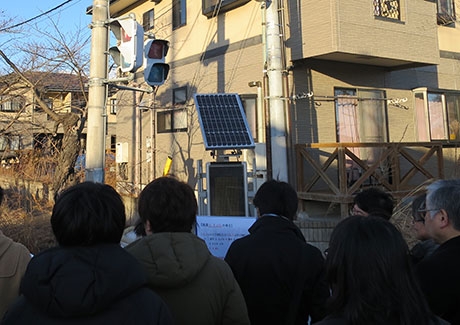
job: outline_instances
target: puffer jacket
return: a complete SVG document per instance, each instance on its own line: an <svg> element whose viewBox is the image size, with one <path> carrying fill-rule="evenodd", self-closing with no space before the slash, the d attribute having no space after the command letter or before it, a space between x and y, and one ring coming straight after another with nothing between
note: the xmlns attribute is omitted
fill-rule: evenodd
<svg viewBox="0 0 460 325"><path fill-rule="evenodd" d="M213 325L226 324L230 325L249 324L246 306L243 296L230 268L226 262L211 255L204 241L191 233L169 233L165 232L149 235L125 247L142 265L146 273L149 286L162 297L169 307L173 316L176 325Z"/></svg>
<svg viewBox="0 0 460 325"><path fill-rule="evenodd" d="M31 258L30 253L26 247L19 243L14 242L13 240L7 237L0 231L0 308L0 319L2 318L8 307L19 295L19 290L21 279L25 272L27 265Z"/></svg>
<svg viewBox="0 0 460 325"><path fill-rule="evenodd" d="M115 243L90 247L54 248L44 251L33 258L30 262L21 284L21 295L10 308L3 319L2 324L146 324L172 324L171 316L164 302L153 292L145 287L145 278L136 260Z"/></svg>

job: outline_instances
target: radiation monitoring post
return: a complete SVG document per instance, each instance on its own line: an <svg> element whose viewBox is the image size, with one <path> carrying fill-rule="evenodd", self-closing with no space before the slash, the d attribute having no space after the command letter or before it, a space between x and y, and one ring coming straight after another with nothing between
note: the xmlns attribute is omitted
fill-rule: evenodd
<svg viewBox="0 0 460 325"><path fill-rule="evenodd" d="M254 217L237 217L233 216L229 217L223 216L197 216L196 235L205 241L211 253L218 258L224 258L231 243L235 240L249 234L248 230L257 219Z"/></svg>

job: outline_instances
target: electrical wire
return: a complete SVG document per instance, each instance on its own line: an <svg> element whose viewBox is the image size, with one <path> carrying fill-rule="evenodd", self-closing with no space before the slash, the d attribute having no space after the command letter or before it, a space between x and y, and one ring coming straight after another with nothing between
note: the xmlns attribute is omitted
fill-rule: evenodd
<svg viewBox="0 0 460 325"><path fill-rule="evenodd" d="M36 16L31 18L24 21L11 26L0 29L0 32L3 32L21 26L37 19L54 11L74 0L68 0L64 2L55 7L48 10Z"/></svg>

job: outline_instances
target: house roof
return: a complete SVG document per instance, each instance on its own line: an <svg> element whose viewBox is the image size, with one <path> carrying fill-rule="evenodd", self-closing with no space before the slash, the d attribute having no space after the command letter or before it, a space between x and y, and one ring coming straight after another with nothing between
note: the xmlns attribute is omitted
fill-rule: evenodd
<svg viewBox="0 0 460 325"><path fill-rule="evenodd" d="M83 82L86 91L88 79L89 78L83 77L81 81L80 76L73 74L66 73L46 72L25 72L24 74L31 82L35 84L37 88L41 91L50 92L48 91L61 92L81 92L81 82ZM7 87L19 82L21 82L20 78L17 74L13 73L0 77L0 88Z"/></svg>

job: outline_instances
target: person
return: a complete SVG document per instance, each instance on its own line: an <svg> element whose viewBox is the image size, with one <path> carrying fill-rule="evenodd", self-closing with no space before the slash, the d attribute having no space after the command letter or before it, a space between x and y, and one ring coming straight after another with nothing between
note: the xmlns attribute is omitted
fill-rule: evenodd
<svg viewBox="0 0 460 325"><path fill-rule="evenodd" d="M191 232L196 222L196 217L198 210L197 202L192 188L187 184L171 177L160 177L148 184L142 191L138 200L138 211L140 219L143 225L142 229L137 229L136 233L143 233L147 235L124 248L130 253L141 263L148 278L149 287L155 290L164 300L170 309L176 325L196 324L203 325L213 325L226 324L230 325L249 324L246 306L240 289L228 265L222 260L211 255L204 241Z"/></svg>
<svg viewBox="0 0 460 325"><path fill-rule="evenodd" d="M0 319L3 317L8 307L19 295L19 288L21 279L25 272L27 265L31 259L31 255L28 249L22 244L15 242L0 231L0 293L1 291L0 300ZM3 200L4 194L3 189L0 186L0 206Z"/></svg>
<svg viewBox="0 0 460 325"><path fill-rule="evenodd" d="M326 318L314 325L355 325L382 324L403 325L447 324L432 314L414 275L407 245L401 234L394 225L379 216L351 216L341 221L334 229L330 238L328 253L326 259L326 277L331 289L331 297L328 302L329 314Z"/></svg>
<svg viewBox="0 0 460 325"><path fill-rule="evenodd" d="M354 197L352 207L350 214L353 215L367 216L371 214L379 216L389 221L393 213L394 205L394 200L391 194L390 194L378 188L374 187L363 190Z"/></svg>
<svg viewBox="0 0 460 325"><path fill-rule="evenodd" d="M431 238L440 245L431 256L417 264L416 270L422 289L433 312L439 316L454 324L460 324L460 279L458 275L460 268L460 179L453 180L439 180L427 186L426 208L420 212L425 213L425 226L428 233Z"/></svg>
<svg viewBox="0 0 460 325"><path fill-rule="evenodd" d="M20 287L21 296L13 303L5 315L2 324L161 324L167 325L172 324L172 318L167 307L160 297L146 287L146 280L138 262L119 245L126 219L124 205L118 193L108 185L98 183L84 182L68 188L58 196L52 211L51 226L59 246L41 252L33 257L28 266Z"/></svg>
<svg viewBox="0 0 460 325"><path fill-rule="evenodd" d="M410 251L413 262L416 264L425 259L429 256L436 250L439 245L435 243L433 239L429 237L425 225L425 215L423 212L419 212L419 210L424 211L425 207L426 193L417 196L412 203L412 207L413 227L415 231L415 237L420 241L415 245L414 245Z"/></svg>
<svg viewBox="0 0 460 325"><path fill-rule="evenodd" d="M324 306L330 292L324 277L324 259L321 252L315 247L307 243L300 229L294 224L293 220L297 211L298 202L297 193L288 183L274 180L264 182L256 193L253 202L258 212L258 217L254 224L249 228L249 235L235 240L230 246L225 259L232 269L244 295L252 325L306 324L310 316L313 321L321 320L324 315Z"/></svg>

